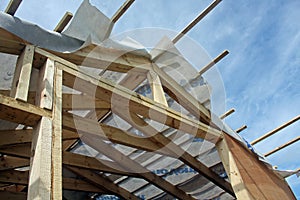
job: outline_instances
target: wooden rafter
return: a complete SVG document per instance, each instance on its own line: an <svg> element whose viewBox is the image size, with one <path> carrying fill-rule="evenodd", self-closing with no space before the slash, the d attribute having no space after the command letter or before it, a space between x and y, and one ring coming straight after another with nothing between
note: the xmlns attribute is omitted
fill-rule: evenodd
<svg viewBox="0 0 300 200"><path fill-rule="evenodd" d="M10 0L10 1L6 9L5 8L5 12L11 15L14 15L16 12L22 1L23 0Z"/></svg>
<svg viewBox="0 0 300 200"><path fill-rule="evenodd" d="M111 19L112 22L115 23L119 20L122 16L134 2L136 0L126 0L124 3L117 11L113 16Z"/></svg>

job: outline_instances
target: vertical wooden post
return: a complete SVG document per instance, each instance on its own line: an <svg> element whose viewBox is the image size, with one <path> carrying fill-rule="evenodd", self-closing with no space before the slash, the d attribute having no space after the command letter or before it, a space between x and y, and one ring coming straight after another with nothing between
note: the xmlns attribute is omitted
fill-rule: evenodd
<svg viewBox="0 0 300 200"><path fill-rule="evenodd" d="M42 108L52 110L53 98L53 89L54 65L54 61L48 58L45 63L40 69L39 76L38 86L36 94L36 101L35 99L36 104Z"/></svg>
<svg viewBox="0 0 300 200"><path fill-rule="evenodd" d="M41 108L52 110L52 117L43 117L33 131L32 151L30 167L28 194L28 200L41 199L57 200L62 199L62 115L62 70L57 68L54 61L47 59L46 63L40 70L39 86L36 97L36 102Z"/></svg>
<svg viewBox="0 0 300 200"><path fill-rule="evenodd" d="M52 199L57 200L61 200L62 198L62 115L62 70L55 67L54 86L54 90L53 113L53 129L52 152Z"/></svg>
<svg viewBox="0 0 300 200"><path fill-rule="evenodd" d="M164 106L168 107L167 101L165 97L165 96L159 76L153 71L151 69L147 74L147 78L152 91L153 99L154 101L164 105Z"/></svg>
<svg viewBox="0 0 300 200"><path fill-rule="evenodd" d="M52 120L47 117L43 117L38 124L34 129L33 134L32 148L32 152L30 164L30 170L28 192L28 200L34 200L32 199L39 200L37 199L44 200L51 200L51 156L52 134Z"/></svg>
<svg viewBox="0 0 300 200"><path fill-rule="evenodd" d="M10 96L16 99L21 100L26 102L28 97L28 94L30 82L30 78L32 69L32 65L34 54L34 46L30 45L27 45L21 54L18 58L14 75Z"/></svg>

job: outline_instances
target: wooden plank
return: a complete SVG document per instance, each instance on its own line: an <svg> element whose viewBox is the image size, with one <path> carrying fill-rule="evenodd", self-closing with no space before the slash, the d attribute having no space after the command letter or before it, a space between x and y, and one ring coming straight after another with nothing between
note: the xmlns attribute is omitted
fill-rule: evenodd
<svg viewBox="0 0 300 200"><path fill-rule="evenodd" d="M208 64L202 68L201 69L198 74L197 77L202 75L203 74L211 68L221 60L227 55L229 54L229 51L227 50L225 50Z"/></svg>
<svg viewBox="0 0 300 200"><path fill-rule="evenodd" d="M28 159L22 158L13 157L9 156L2 156L0 159L0 171L12 169L28 166L29 166L30 163Z"/></svg>
<svg viewBox="0 0 300 200"><path fill-rule="evenodd" d="M83 91L90 95L95 95L95 97L109 102L113 105L122 105L125 112L130 108L130 112L134 112L139 114L150 119L149 112L151 112L151 119L156 121L163 122L167 125L176 128L200 138L203 138L214 143L218 141L221 136L221 132L189 117L177 112L172 109L160 106L150 99L137 94L119 85L110 82L100 77L96 78L82 73L76 70L70 68L64 65L59 65L64 71L64 85L71 87L76 87L75 90ZM76 79L76 86L73 85Z"/></svg>
<svg viewBox="0 0 300 200"><path fill-rule="evenodd" d="M231 109L222 115L221 114L220 119L222 119L222 120L226 118L228 116L235 112L235 109L233 108Z"/></svg>
<svg viewBox="0 0 300 200"><path fill-rule="evenodd" d="M63 164L72 167L86 168L85 169L93 170L110 173L122 175L127 176L138 176L135 174L126 172L126 170L117 164L110 161L101 160L96 158L86 156L69 152L63 152Z"/></svg>
<svg viewBox="0 0 300 200"><path fill-rule="evenodd" d="M123 188L120 187L115 184L108 179L104 177L89 170L72 167L68 167L68 169L77 174L85 178L90 182L95 185L99 187L109 191L113 193L126 199L138 200L139 198L129 192Z"/></svg>
<svg viewBox="0 0 300 200"><path fill-rule="evenodd" d="M66 12L62 18L54 29L55 32L61 33L68 24L72 18L73 16L73 14L69 12Z"/></svg>
<svg viewBox="0 0 300 200"><path fill-rule="evenodd" d="M125 168L130 172L134 172L139 173L140 177L148 181L154 185L180 199L194 199L192 196L187 194L183 191L169 182L151 172L138 163L132 160L128 157L123 154L119 151L111 146L105 143L100 139L95 138L93 139L88 138L83 136L82 141L89 145L89 146L102 153L119 164Z"/></svg>
<svg viewBox="0 0 300 200"><path fill-rule="evenodd" d="M89 192L97 192L102 193L106 191L101 189L85 181L77 179L71 178L63 178L63 189L70 190L80 191ZM7 183L15 184L28 185L28 175L29 175L28 171L19 171L9 170L11 171L6 171L0 172L0 182ZM1 199L1 195L0 193L0 197ZM26 200L26 196L25 194L25 198Z"/></svg>
<svg viewBox="0 0 300 200"><path fill-rule="evenodd" d="M33 155L31 156L30 167L29 183L28 190L28 200L39 199L51 199L51 186L52 188L51 182L52 172L51 165L52 143L52 134L53 130L52 125L52 120L46 117L42 117L42 118L38 124L34 129L33 134L32 149Z"/></svg>
<svg viewBox="0 0 300 200"><path fill-rule="evenodd" d="M207 124L211 124L210 115L210 111L205 108L200 102L183 88L174 80L166 73L161 69L158 67L154 65L153 67L154 71L158 74L163 85L167 90L164 91L187 110L201 121Z"/></svg>
<svg viewBox="0 0 300 200"><path fill-rule="evenodd" d="M265 157L269 156L284 148L285 148L295 143L300 140L300 137L296 137L298 138L295 138L292 140L284 144L279 146L272 150L267 153L264 154Z"/></svg>
<svg viewBox="0 0 300 200"><path fill-rule="evenodd" d="M22 102L10 97L5 96L0 94L0 119L1 119L21 124L29 126L33 126L36 125L41 118L43 116L47 117L51 117L51 112L42 109L36 106L32 105L28 103Z"/></svg>
<svg viewBox="0 0 300 200"><path fill-rule="evenodd" d="M63 189L67 190L80 191L86 192L99 193L106 193L106 191L95 186L94 185L82 180L71 178L63 178Z"/></svg>
<svg viewBox="0 0 300 200"><path fill-rule="evenodd" d="M239 133L245 130L246 128L247 130L247 126L245 125L242 126L234 131L237 133Z"/></svg>
<svg viewBox="0 0 300 200"><path fill-rule="evenodd" d="M26 45L26 47L18 58L14 74L11 91L11 97L26 102L27 100L29 89L31 73L35 47L32 45Z"/></svg>
<svg viewBox="0 0 300 200"><path fill-rule="evenodd" d="M31 142L32 138L32 130L30 129L26 129L28 130L4 130L0 131L0 135L1 139L0 142L0 146L6 145L17 144Z"/></svg>
<svg viewBox="0 0 300 200"><path fill-rule="evenodd" d="M124 3L112 17L111 20L114 23L116 23L121 17L128 9L134 2L136 0L126 0Z"/></svg>
<svg viewBox="0 0 300 200"><path fill-rule="evenodd" d="M16 12L22 1L23 0L10 0L10 1L6 9L5 10L6 13L11 15L13 16Z"/></svg>
<svg viewBox="0 0 300 200"><path fill-rule="evenodd" d="M125 73L131 71L144 74L149 70L149 63L151 63L150 59L147 57L126 52L126 51L108 48L98 46L94 45L89 45L89 46L79 50L74 53L61 53L52 51L48 52L44 50L37 47L35 52L39 54L47 57L68 66L72 64L81 65L92 67L99 69L109 70L114 71Z"/></svg>
<svg viewBox="0 0 300 200"><path fill-rule="evenodd" d="M49 78L53 80L53 74L54 76L54 81L48 81L55 86L53 86L54 90L53 101L53 113L52 126L53 130L52 135L52 140L51 163L51 169L52 173L51 180L51 198L56 200L62 199L62 143L62 71L55 66L55 73L51 74ZM48 72L52 70L48 66ZM48 103L52 102L51 98ZM52 65L54 62L51 61ZM51 60L48 59L47 62Z"/></svg>
<svg viewBox="0 0 300 200"><path fill-rule="evenodd" d="M53 87L54 67L54 61L50 59L47 59L44 65L40 68L39 73L38 87L37 88L36 97L35 101L36 105L49 110L52 110L53 100Z"/></svg>
<svg viewBox="0 0 300 200"><path fill-rule="evenodd" d="M177 42L189 31L201 20L212 10L222 1L220 0L216 0L211 4L199 15L187 26L173 39L173 43L176 43Z"/></svg>
<svg viewBox="0 0 300 200"><path fill-rule="evenodd" d="M147 78L152 91L153 100L156 102L161 104L167 107L168 107L168 104L166 99L165 94L163 90L161 82L159 77L154 71L150 70L147 74Z"/></svg>
<svg viewBox="0 0 300 200"><path fill-rule="evenodd" d="M70 110L84 110L103 109L110 109L111 105L107 102L87 95L81 94L63 94L63 106L62 104L63 109Z"/></svg>
<svg viewBox="0 0 300 200"><path fill-rule="evenodd" d="M224 135L224 140L217 144L218 151L233 188L238 199L296 199L293 193L288 185L284 179L278 176L262 162L258 159L259 158L255 155L244 146L228 135Z"/></svg>
<svg viewBox="0 0 300 200"><path fill-rule="evenodd" d="M156 151L167 156L176 157L176 154L171 153L167 151L158 151L162 148L147 138L138 137L129 132L124 131L120 129L103 124L99 124L96 120L88 119L77 116L73 116L64 114L63 117L63 125L65 129L69 129L69 131L79 132L78 138L85 135L92 138L97 137L116 143L148 151Z"/></svg>
<svg viewBox="0 0 300 200"><path fill-rule="evenodd" d="M31 148L30 150L31 144L29 143L25 144L12 145L0 147L0 151L2 154L15 156L23 158L30 158L31 152Z"/></svg>
<svg viewBox="0 0 300 200"><path fill-rule="evenodd" d="M0 191L0 199L11 200L26 200L26 193L22 192L14 192L4 191Z"/></svg>
<svg viewBox="0 0 300 200"><path fill-rule="evenodd" d="M177 158L194 169L199 173L218 186L223 189L230 194L234 195L234 193L230 184L212 171L206 166L187 152L184 150L179 146L172 142L172 140L166 137L161 133L160 133L153 127L138 116L132 114L131 116L125 115L121 113L116 108L117 112L112 111L116 113L122 118L138 130L139 130L148 136L152 136L148 139L156 143L160 144L161 148L170 151L175 155L177 155Z"/></svg>
<svg viewBox="0 0 300 200"><path fill-rule="evenodd" d="M251 145L254 145L263 140L278 132L283 129L296 122L300 119L300 115L297 116L289 121L278 127L271 131L270 131L264 135L257 139L251 142Z"/></svg>

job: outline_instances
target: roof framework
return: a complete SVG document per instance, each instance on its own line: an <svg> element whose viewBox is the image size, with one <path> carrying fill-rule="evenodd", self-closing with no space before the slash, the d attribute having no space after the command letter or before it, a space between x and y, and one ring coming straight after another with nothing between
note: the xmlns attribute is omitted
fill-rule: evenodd
<svg viewBox="0 0 300 200"><path fill-rule="evenodd" d="M285 181L270 169L252 152L213 121L213 113L180 85L151 59L145 56L132 53L123 53L116 49L100 47L90 55L90 49L95 49L95 44L73 53L63 53L40 48L5 30L0 28L0 52L17 56L13 80L9 90L1 90L0 99L0 118L4 123L13 122L18 126L13 128L4 127L1 131L0 152L2 156L0 170L1 197L21 199L62 199L66 191L82 192L80 194L114 195L126 199L140 199L144 193L147 199L212 199L216 198L231 199L296 199ZM183 140L184 136L201 139L201 146L207 144L212 147L196 153L183 148L189 140ZM173 41L175 43L221 1L215 1L178 35ZM106 66L101 75L92 75L81 70L79 65L85 60L85 67L92 68ZM153 167L161 162L173 164L174 168L166 173L154 172ZM151 89L152 99L138 93L137 89L147 79ZM115 23L134 1L126 1L112 19ZM104 76L105 72L124 74L123 79L117 83ZM225 51L203 68L199 76L229 53ZM112 116L117 116L128 128L112 126L108 118ZM168 105L167 95L188 112L182 113ZM180 180L174 179L170 175L193 171ZM215 153L219 159L212 164L204 160ZM80 152L78 143L92 149L87 153ZM163 131L158 131L152 121L165 125ZM141 132L142 136L133 135L133 130ZM34 89L30 80L34 80L34 84L39 86ZM72 89L72 93L66 92L65 88ZM98 152L97 156L88 154L92 152ZM181 143L175 139L180 136ZM59 32L64 29L60 25ZM62 21L58 24L68 24ZM88 114L82 115L83 110ZM181 132L178 137L175 133Z"/></svg>

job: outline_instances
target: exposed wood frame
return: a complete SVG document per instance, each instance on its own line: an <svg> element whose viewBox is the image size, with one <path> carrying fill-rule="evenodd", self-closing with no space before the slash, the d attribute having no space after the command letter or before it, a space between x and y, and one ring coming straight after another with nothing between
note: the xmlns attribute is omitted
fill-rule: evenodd
<svg viewBox="0 0 300 200"><path fill-rule="evenodd" d="M31 104L16 100L16 99L2 95L0 93L0 119L6 120L17 123L29 126L33 126L36 125L43 115L43 117L51 117L52 113L49 111L40 108Z"/></svg>
<svg viewBox="0 0 300 200"><path fill-rule="evenodd" d="M39 72L39 76L37 84L37 89L35 103L38 106L45 109L52 110L53 100L53 96L54 72L54 61L50 59L47 59L44 65L40 68Z"/></svg>
<svg viewBox="0 0 300 200"><path fill-rule="evenodd" d="M154 71L150 70L147 74L147 78L151 89L152 91L153 100L156 102L161 104L167 107L168 107L168 105L162 85L159 77Z"/></svg>
<svg viewBox="0 0 300 200"><path fill-rule="evenodd" d="M176 43L188 32L198 23L211 11L222 1L220 0L216 0L211 4L203 11L189 24L173 39L173 43Z"/></svg>
<svg viewBox="0 0 300 200"><path fill-rule="evenodd" d="M10 1L6 9L5 8L5 12L11 15L14 15L19 7L22 1L23 0L10 0Z"/></svg>
<svg viewBox="0 0 300 200"><path fill-rule="evenodd" d="M106 193L107 191L103 189L103 190L83 180L76 179L72 178L63 178L63 189L90 192L102 193ZM28 180L29 172L27 171L23 171L9 170L11 171L6 171L0 172L0 182L3 183L7 183L24 185L28 185ZM25 200L26 198L26 193L21 193L25 195ZM0 194L0 198L3 197L1 193Z"/></svg>
<svg viewBox="0 0 300 200"><path fill-rule="evenodd" d="M114 23L116 23L129 8L134 2L136 0L126 0L122 6L118 9L116 13L112 16L111 21Z"/></svg>
<svg viewBox="0 0 300 200"><path fill-rule="evenodd" d="M206 72L210 69L216 64L220 61L226 56L230 53L229 52L228 50L224 50L223 52L214 59L208 64L202 68L201 69L198 73L198 76L200 76Z"/></svg>
<svg viewBox="0 0 300 200"><path fill-rule="evenodd" d="M26 193L22 192L16 192L4 191L0 191L0 198L3 199L10 200L8 199L19 200L26 200Z"/></svg>
<svg viewBox="0 0 300 200"><path fill-rule="evenodd" d="M231 109L220 116L220 120L221 118L222 120L229 116L230 115L235 112L235 109L233 108Z"/></svg>
<svg viewBox="0 0 300 200"><path fill-rule="evenodd" d="M27 102L27 100L29 89L31 74L33 60L35 47L32 45L26 45L25 48L18 58L14 74L10 96L14 98L22 101Z"/></svg>
<svg viewBox="0 0 300 200"><path fill-rule="evenodd" d="M159 145L163 149L165 149L171 152L178 157L179 160L188 165L194 169L199 173L230 194L235 195L231 187L230 183L229 183L210 170L209 168L188 153L179 146L174 143L170 139L166 137L161 133L159 132L153 127L138 116L133 114L130 116L125 115L121 112L118 112L119 108L113 108L113 112L118 115L138 130L139 130L148 136L150 140Z"/></svg>
<svg viewBox="0 0 300 200"><path fill-rule="evenodd" d="M163 107L157 104L152 100L137 94L119 85L111 83L104 79L100 77L96 78L82 73L75 69L78 67L73 65L70 68L60 63L60 67L64 72L64 85L71 87L76 87L75 90L83 91L87 93L105 101L110 101L112 94L116 97L111 101L112 105L117 104L130 105L131 112L135 112L144 116L145 117L149 117L148 111L150 108L153 115L151 115L152 120L160 121L165 118L165 124L174 128L178 129L196 136L197 137L203 138L214 143L218 141L221 136L221 132L203 123L197 121L184 115L177 112L169 108ZM74 85L75 79L78 84Z"/></svg>
<svg viewBox="0 0 300 200"><path fill-rule="evenodd" d="M52 123L52 119L45 117L43 117L34 129L33 134L32 150L33 154L31 157L30 166L29 184L28 191L28 197L27 195L28 200L32 200L37 198L44 199L51 199L52 192L51 187L52 189L52 183L51 179L52 175L51 161L52 145L52 130L53 132Z"/></svg>
<svg viewBox="0 0 300 200"><path fill-rule="evenodd" d="M217 144L217 148L223 164L229 178L234 191L236 195L237 199L296 199L293 193L284 179L276 175L268 166L263 163L259 161L258 157L250 152L250 150L228 135L224 135L224 139Z"/></svg>
<svg viewBox="0 0 300 200"><path fill-rule="evenodd" d="M55 32L61 33L68 24L72 18L73 16L73 14L69 12L66 12L62 18L59 22L54 29Z"/></svg>
<svg viewBox="0 0 300 200"><path fill-rule="evenodd" d="M123 167L124 167L130 172L139 172L140 177L150 182L156 186L168 192L172 195L180 199L194 199L193 197L187 194L177 187L173 185L167 181L151 172L133 160L132 160L126 156L116 149L105 143L100 139L98 138L93 138L93 139L86 137L82 137L82 140L87 144L96 150L102 153L116 162Z"/></svg>
<svg viewBox="0 0 300 200"><path fill-rule="evenodd" d="M289 121L285 123L271 131L270 131L264 135L255 140L251 142L251 145L254 145L263 140L278 132L283 129L296 122L300 119L300 115L297 116Z"/></svg>
<svg viewBox="0 0 300 200"><path fill-rule="evenodd" d="M237 133L239 133L245 130L246 128L247 130L247 126L245 125L242 126L234 131Z"/></svg>
<svg viewBox="0 0 300 200"><path fill-rule="evenodd" d="M124 198L125 199L139 200L140 199L123 188L120 187L116 185L112 182L106 178L89 170L77 168L75 167L67 167L69 170L77 174L86 179L94 185L95 185L106 190L108 190L113 193Z"/></svg>
<svg viewBox="0 0 300 200"><path fill-rule="evenodd" d="M295 143L300 140L300 136L298 137L297 137L290 141L284 144L279 146L272 150L264 154L265 157L269 156L275 153L280 150L285 148Z"/></svg>

